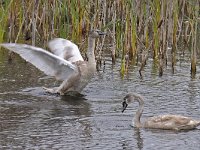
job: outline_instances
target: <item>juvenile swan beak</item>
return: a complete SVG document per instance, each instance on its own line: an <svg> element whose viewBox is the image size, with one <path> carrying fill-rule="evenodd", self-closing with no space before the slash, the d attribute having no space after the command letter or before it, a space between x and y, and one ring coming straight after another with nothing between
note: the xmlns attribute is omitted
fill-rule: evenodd
<svg viewBox="0 0 200 150"><path fill-rule="evenodd" d="M107 33L105 32L100 31L102 30L96 30L100 36L105 35L107 35Z"/></svg>
<svg viewBox="0 0 200 150"><path fill-rule="evenodd" d="M99 35L107 35L107 33L105 32L101 32L103 31L99 32Z"/></svg>
<svg viewBox="0 0 200 150"><path fill-rule="evenodd" d="M123 108L122 113L125 111L128 105L125 100L122 104Z"/></svg>

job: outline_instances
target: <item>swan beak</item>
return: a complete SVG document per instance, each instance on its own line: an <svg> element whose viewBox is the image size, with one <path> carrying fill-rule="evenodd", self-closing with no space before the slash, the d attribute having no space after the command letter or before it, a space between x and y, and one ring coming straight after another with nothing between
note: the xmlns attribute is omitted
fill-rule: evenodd
<svg viewBox="0 0 200 150"><path fill-rule="evenodd" d="M125 111L128 105L125 100L122 104L123 108L122 113Z"/></svg>
<svg viewBox="0 0 200 150"><path fill-rule="evenodd" d="M98 33L101 37L103 35L107 35L107 33L105 32L101 32L103 31L98 30Z"/></svg>

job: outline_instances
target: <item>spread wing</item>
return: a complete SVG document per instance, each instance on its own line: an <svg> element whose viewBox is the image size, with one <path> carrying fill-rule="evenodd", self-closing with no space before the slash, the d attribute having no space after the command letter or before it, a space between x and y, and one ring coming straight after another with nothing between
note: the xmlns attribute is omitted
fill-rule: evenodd
<svg viewBox="0 0 200 150"><path fill-rule="evenodd" d="M42 71L46 74L52 76L53 76L58 80L65 80L71 76L72 75L78 73L78 71L77 67L70 62L51 53L41 48L36 47L24 44L6 43L2 43L4 44L0 44L0 46L1 46L10 50L18 54L27 61L29 62Z"/></svg>
<svg viewBox="0 0 200 150"><path fill-rule="evenodd" d="M50 41L49 41L48 45L50 49L54 54L71 62L82 61L84 61L81 55L77 45L68 40L60 38L56 38L54 39Z"/></svg>

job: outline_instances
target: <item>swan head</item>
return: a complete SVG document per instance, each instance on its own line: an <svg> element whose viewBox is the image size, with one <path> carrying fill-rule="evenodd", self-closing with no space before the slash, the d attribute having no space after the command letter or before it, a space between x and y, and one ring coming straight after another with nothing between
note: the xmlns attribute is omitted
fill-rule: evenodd
<svg viewBox="0 0 200 150"><path fill-rule="evenodd" d="M133 98L134 97L130 94L127 94L123 99L124 101L122 103L122 113L125 111L128 105Z"/></svg>
<svg viewBox="0 0 200 150"><path fill-rule="evenodd" d="M96 38L98 38L103 35L106 35L106 33L96 29L95 30L91 30L89 33L89 37Z"/></svg>
<svg viewBox="0 0 200 150"><path fill-rule="evenodd" d="M125 111L129 103L136 101L138 101L138 99L140 96L136 94L128 94L124 97L123 101L124 100L122 103L122 113Z"/></svg>

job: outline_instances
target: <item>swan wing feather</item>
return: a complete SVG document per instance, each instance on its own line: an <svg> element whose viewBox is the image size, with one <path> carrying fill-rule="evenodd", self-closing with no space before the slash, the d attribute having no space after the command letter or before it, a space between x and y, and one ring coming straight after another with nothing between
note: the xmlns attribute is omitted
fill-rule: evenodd
<svg viewBox="0 0 200 150"><path fill-rule="evenodd" d="M184 129L190 129L194 128L200 124L196 121L188 117L177 115L159 115L161 116L157 116L149 118L145 123L145 126L151 128L169 129L179 130Z"/></svg>
<svg viewBox="0 0 200 150"><path fill-rule="evenodd" d="M81 55L77 45L70 41L62 38L56 38L54 39L50 41L49 40L48 46L52 52L56 55L65 59L71 62L82 61L84 61L82 56Z"/></svg>
<svg viewBox="0 0 200 150"><path fill-rule="evenodd" d="M149 118L148 121L149 121L156 123L160 123L158 122L162 123L173 122L175 124L185 124L189 122L190 120L190 118L184 116L176 115L159 115L161 116L157 116Z"/></svg>
<svg viewBox="0 0 200 150"><path fill-rule="evenodd" d="M70 62L63 59L41 48L36 47L29 45L24 44L8 43L2 43L4 44L0 44L0 46L1 46L10 50L18 54L27 61L29 62L42 71L46 74L52 76L53 76L58 80L65 80L75 73L79 72L78 71L77 67L73 64Z"/></svg>

